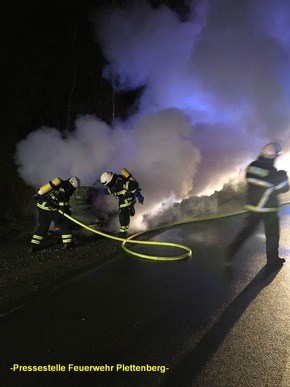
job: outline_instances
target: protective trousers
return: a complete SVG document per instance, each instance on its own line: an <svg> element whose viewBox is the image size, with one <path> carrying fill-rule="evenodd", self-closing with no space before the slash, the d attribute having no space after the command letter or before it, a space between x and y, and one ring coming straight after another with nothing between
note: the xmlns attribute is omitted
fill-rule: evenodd
<svg viewBox="0 0 290 387"><path fill-rule="evenodd" d="M131 204L131 206L123 207L119 208L119 217L120 229L120 233L125 233L128 231L130 222L130 216L134 216L135 212L134 208Z"/></svg>
<svg viewBox="0 0 290 387"><path fill-rule="evenodd" d="M253 233L261 221L264 223L264 229L266 240L266 250L267 262L269 263L278 258L280 253L278 251L279 247L280 229L278 213L276 212L259 213L255 212L249 212L247 216L245 225L237 235L229 247L231 252L232 256L238 251L243 244Z"/></svg>
<svg viewBox="0 0 290 387"><path fill-rule="evenodd" d="M65 244L72 242L71 225L70 220L56 211L52 211L44 210L39 208L38 221L38 225L35 233L32 238L31 243L35 245L40 245L41 242L47 234L50 225L52 221L58 224L61 228L62 242Z"/></svg>

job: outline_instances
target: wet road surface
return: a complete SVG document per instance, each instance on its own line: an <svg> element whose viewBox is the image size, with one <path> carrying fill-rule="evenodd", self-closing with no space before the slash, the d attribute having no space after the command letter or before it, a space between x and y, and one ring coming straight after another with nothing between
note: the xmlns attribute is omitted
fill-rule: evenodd
<svg viewBox="0 0 290 387"><path fill-rule="evenodd" d="M192 248L193 256L188 259L172 262L159 262L137 259L125 253L113 259L15 311L0 318L0 386L82 386L123 387L188 386L211 387L274 386L290 387L290 208L286 206L281 209L281 256L288 259L281 270L270 272L265 269L265 244L262 228L251 238L236 256L231 270L226 270L222 263L225 247L243 223L244 215L230 218L179 226L161 233L153 239L184 244Z"/></svg>

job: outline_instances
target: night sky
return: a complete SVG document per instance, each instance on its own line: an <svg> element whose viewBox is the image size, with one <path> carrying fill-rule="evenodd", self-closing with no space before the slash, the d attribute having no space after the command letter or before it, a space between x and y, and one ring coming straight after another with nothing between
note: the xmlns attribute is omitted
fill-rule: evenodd
<svg viewBox="0 0 290 387"><path fill-rule="evenodd" d="M125 166L133 171L142 184L148 210L169 197L173 200L220 189L224 183L241 175L246 163L256 156L261 146L266 142L274 140L282 141L285 152L290 145L289 126L290 3L285 0L262 0L237 2L233 0L207 1L117 1L35 1L23 2L13 0L3 6L1 29L2 55L1 65L2 103L3 111L1 136L2 172L5 182L1 191L2 207L8 201L20 201L14 187L18 184L33 188L56 176L65 178L76 173L85 185L91 185L104 170L118 171ZM12 208L21 211L21 204Z"/></svg>

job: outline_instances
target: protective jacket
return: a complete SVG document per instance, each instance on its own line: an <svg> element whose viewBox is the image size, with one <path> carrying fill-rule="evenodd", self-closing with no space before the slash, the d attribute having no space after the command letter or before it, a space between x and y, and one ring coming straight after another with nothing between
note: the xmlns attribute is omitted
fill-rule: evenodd
<svg viewBox="0 0 290 387"><path fill-rule="evenodd" d="M46 194L38 197L37 206L43 210L52 211L58 211L59 208L64 212L70 214L69 205L69 201L70 197L75 190L69 182L69 181L65 180L53 190Z"/></svg>
<svg viewBox="0 0 290 387"><path fill-rule="evenodd" d="M140 190L139 185L137 181L128 179L121 175L114 174L112 179L110 183L108 183L107 188L107 193L112 194L118 199L119 203L119 208L123 208L133 206L136 202L135 194Z"/></svg>
<svg viewBox="0 0 290 387"><path fill-rule="evenodd" d="M271 160L260 157L248 165L246 172L246 177L248 189L247 194L247 203L245 207L246 210L254 212L271 212L278 211L279 204L278 195L287 192L289 188L288 176L284 170L278 171L274 166L274 160Z"/></svg>

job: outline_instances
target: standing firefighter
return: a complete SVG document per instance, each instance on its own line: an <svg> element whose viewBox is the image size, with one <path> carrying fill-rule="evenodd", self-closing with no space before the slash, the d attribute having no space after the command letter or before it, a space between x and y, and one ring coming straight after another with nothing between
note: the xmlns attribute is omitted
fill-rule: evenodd
<svg viewBox="0 0 290 387"><path fill-rule="evenodd" d="M272 267L282 266L286 259L279 257L279 242L280 232L278 212L279 206L278 195L287 192L289 188L288 178L286 172L282 170L278 171L274 166L274 161L281 152L281 146L275 141L264 146L259 154L258 159L249 164L246 171L247 189L247 203L245 208L248 212L245 226L241 230L236 236L228 248L225 262L229 265L234 255L251 234L254 232L261 220L264 224L266 241L266 250L267 264Z"/></svg>
<svg viewBox="0 0 290 387"><path fill-rule="evenodd" d="M47 234L51 221L59 225L61 229L61 234L63 247L67 249L73 246L70 220L59 212L59 210L70 215L69 199L76 189L80 187L80 179L74 176L66 180L61 180L59 177L54 179L39 189L38 193L34 196L37 201L38 215L38 226L31 240L31 246L30 251L34 252L38 250L42 241Z"/></svg>
<svg viewBox="0 0 290 387"><path fill-rule="evenodd" d="M135 212L134 206L137 198L139 203L143 204L144 198L141 193L141 190L138 183L133 177L126 169L122 169L120 174L116 174L112 172L105 172L101 175L100 179L102 184L106 186L106 191L108 194L112 194L118 199L119 211L119 217L120 229L117 235L122 238L127 238L128 234L127 233L129 227L130 221L130 216L134 216Z"/></svg>

